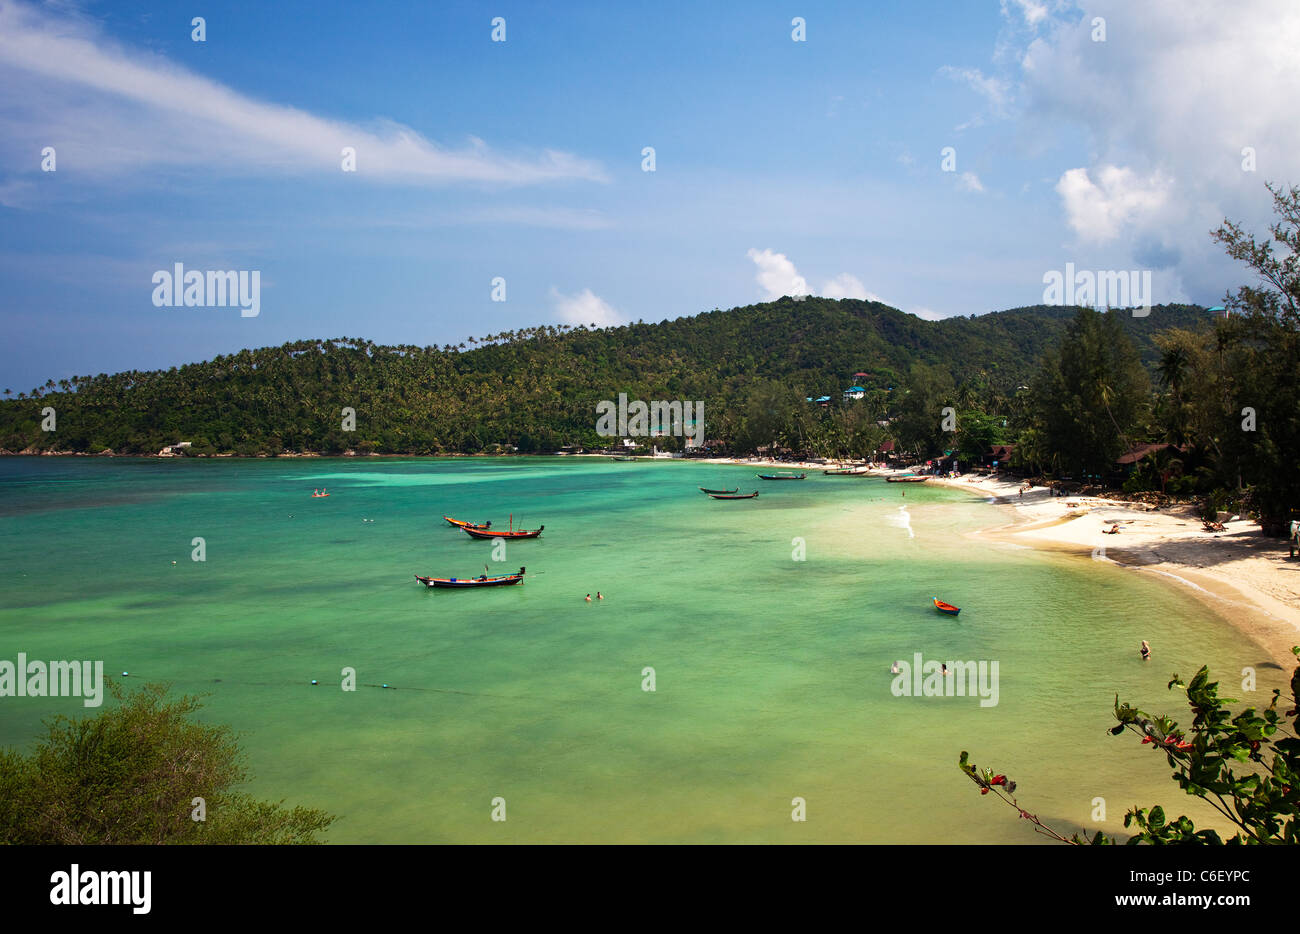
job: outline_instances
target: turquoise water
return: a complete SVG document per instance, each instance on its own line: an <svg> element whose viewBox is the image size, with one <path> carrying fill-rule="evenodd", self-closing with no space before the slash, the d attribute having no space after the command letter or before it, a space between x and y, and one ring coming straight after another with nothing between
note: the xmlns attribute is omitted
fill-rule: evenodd
<svg viewBox="0 0 1300 934"><path fill-rule="evenodd" d="M1209 819L1170 782L1163 755L1107 733L1115 693L1153 712L1181 713L1165 682L1209 662L1230 695L1265 703L1283 672L1264 667L1254 696L1235 690L1242 666L1266 664L1267 654L1178 588L1102 563L969 538L964 533L1006 520L985 503L960 491L811 474L804 483L763 483L751 467L560 458L146 460L0 458L0 658L103 659L106 671L208 694L204 716L240 732L257 794L338 813L331 842L611 841L616 842L1037 842L1040 838L1004 804L981 796L955 766L961 748L1020 782L1021 804L1067 831L1077 824L1117 831L1129 805L1154 804ZM997 660L1000 702L983 708L975 697L894 697L888 666L917 652L936 660ZM0 744L28 748L46 716L83 714L79 699L0 698ZM504 525L512 512L516 525L547 528L539 540L509 543L504 558L441 520L443 515ZM464 576L529 568L523 586L476 591L426 591L412 575ZM760 489L757 501L711 501L696 486ZM963 607L956 621L933 612L932 595ZM794 796L806 799L807 822L789 819ZM340 690L342 668L356 669L357 691ZM491 821L494 797L505 797L507 821ZM1106 798L1107 821L1091 820L1096 796ZM205 539L206 561L190 560L195 536ZM1146 637L1156 658L1144 666L1136 650ZM655 692L641 690L646 666L655 669Z"/></svg>

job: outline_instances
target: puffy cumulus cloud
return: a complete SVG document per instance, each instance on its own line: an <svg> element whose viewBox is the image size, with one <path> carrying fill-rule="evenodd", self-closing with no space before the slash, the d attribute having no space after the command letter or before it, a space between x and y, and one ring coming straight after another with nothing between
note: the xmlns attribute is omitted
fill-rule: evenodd
<svg viewBox="0 0 1300 934"><path fill-rule="evenodd" d="M757 268L756 282L763 289L765 299L770 301L785 296L810 295L806 280L798 272L793 263L782 253L777 253L769 249L760 250L752 248L747 251L747 255L755 264Z"/></svg>
<svg viewBox="0 0 1300 934"><path fill-rule="evenodd" d="M1300 150L1300 122L1294 118L1294 101L1300 98L1300 68L1295 68L1295 49L1300 47L1300 4L1292 0L1240 0L1227 7L1217 0L1074 0L1013 0L1002 4L1008 23L994 56L1011 82L1012 119L1025 140L1052 140L1082 128L1092 157L1067 159L1056 186L1066 226L1089 248L1110 243L1114 263L1137 257L1174 261L1169 271L1178 293L1213 298L1244 273L1207 234L1227 216L1261 232L1271 220L1271 201L1263 182L1296 183L1294 153ZM1094 41L1099 16L1105 23L1104 41Z"/></svg>
<svg viewBox="0 0 1300 934"><path fill-rule="evenodd" d="M557 316L561 322L574 325L605 327L615 326L625 323L625 319L611 306L588 288L576 294L565 295L552 286L551 295Z"/></svg>
<svg viewBox="0 0 1300 934"><path fill-rule="evenodd" d="M855 299L871 301L883 301L880 296L866 289L865 285L856 277L847 273L843 273L826 282L820 292L822 296L835 299Z"/></svg>
<svg viewBox="0 0 1300 934"><path fill-rule="evenodd" d="M1067 221L1078 237L1084 242L1105 243L1115 239L1127 228L1144 231L1162 220L1162 209L1168 204L1172 181L1158 171L1145 178L1138 176L1132 169L1108 165L1097 167L1095 182L1086 168L1075 168L1063 173L1055 189L1062 199Z"/></svg>
<svg viewBox="0 0 1300 934"><path fill-rule="evenodd" d="M966 191L981 193L985 191L984 187L977 174L967 171L961 173L957 183L959 188Z"/></svg>
<svg viewBox="0 0 1300 934"><path fill-rule="evenodd" d="M766 292L766 300L774 300L786 295L795 296L810 294L805 279L786 255L768 250L749 249L748 254L758 267L757 281ZM877 302L895 307L901 307L868 290L860 279L848 273L842 273L825 282L817 295L833 299L854 299ZM936 320L948 316L920 306L903 310L929 320Z"/></svg>
<svg viewBox="0 0 1300 934"><path fill-rule="evenodd" d="M26 164L34 140L60 139L59 156L78 165L83 174L103 175L136 172L146 166L189 165L212 173L340 172L344 146L355 149L358 177L419 186L460 182L482 182L521 185L573 178L603 180L598 164L551 149L527 156L501 155L473 137L460 149L447 148L398 123L377 116L367 127L254 98L182 67L158 55L112 43L87 18L5 0L0 0L0 149L6 162Z"/></svg>

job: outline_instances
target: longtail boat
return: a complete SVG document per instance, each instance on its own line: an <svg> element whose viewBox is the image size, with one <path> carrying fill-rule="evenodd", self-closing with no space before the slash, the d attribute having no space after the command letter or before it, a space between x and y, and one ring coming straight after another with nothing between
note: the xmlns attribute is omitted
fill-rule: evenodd
<svg viewBox="0 0 1300 934"><path fill-rule="evenodd" d="M612 461L625 462L633 462L638 459L634 456L612 456Z"/></svg>
<svg viewBox="0 0 1300 934"><path fill-rule="evenodd" d="M480 539L525 539L538 538L544 529L544 525L535 530L513 530L513 515L511 515L509 529L504 531L491 529L488 525L482 527L469 525L461 526L462 530L472 537Z"/></svg>
<svg viewBox="0 0 1300 934"><path fill-rule="evenodd" d="M489 577L485 574L475 578L443 578L415 575L415 578L429 588L467 588L513 585L523 582L526 569L522 566L516 574Z"/></svg>
<svg viewBox="0 0 1300 934"><path fill-rule="evenodd" d="M802 480L806 479L806 473L802 473L798 475L788 474L778 474L770 475L758 474L758 479L769 480Z"/></svg>
<svg viewBox="0 0 1300 934"><path fill-rule="evenodd" d="M932 598L936 610L947 615L956 616L960 613L960 608L939 600L938 598Z"/></svg>
<svg viewBox="0 0 1300 934"><path fill-rule="evenodd" d="M452 526L458 528L472 527L477 528L490 528L491 523L489 521L481 525L457 519L444 515L443 518Z"/></svg>
<svg viewBox="0 0 1300 934"><path fill-rule="evenodd" d="M758 497L759 493L756 491L750 494L745 494L735 495L729 494L709 493L711 498L719 500L730 500L749 499Z"/></svg>
<svg viewBox="0 0 1300 934"><path fill-rule="evenodd" d="M834 476L857 476L867 474L867 468L863 467L848 467L846 468L840 468L823 470L823 475Z"/></svg>
<svg viewBox="0 0 1300 934"><path fill-rule="evenodd" d="M723 495L734 494L738 492L738 488L730 490L717 490L699 487L701 491L711 495Z"/></svg>
<svg viewBox="0 0 1300 934"><path fill-rule="evenodd" d="M886 482L895 483L909 483L924 482L928 480L928 476L921 476L910 474L905 475L891 476L886 477Z"/></svg>

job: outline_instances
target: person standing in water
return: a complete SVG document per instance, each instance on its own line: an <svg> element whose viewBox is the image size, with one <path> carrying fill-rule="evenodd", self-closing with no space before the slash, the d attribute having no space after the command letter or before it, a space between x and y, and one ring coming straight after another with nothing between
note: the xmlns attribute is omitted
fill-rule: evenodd
<svg viewBox="0 0 1300 934"><path fill-rule="evenodd" d="M1147 640L1142 640L1140 652L1143 660L1146 661L1150 659L1151 655L1151 650Z"/></svg>

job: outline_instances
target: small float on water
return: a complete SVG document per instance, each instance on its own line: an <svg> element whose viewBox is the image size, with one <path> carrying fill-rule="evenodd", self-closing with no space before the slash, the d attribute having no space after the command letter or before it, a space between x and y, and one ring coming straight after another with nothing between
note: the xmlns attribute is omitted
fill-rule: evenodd
<svg viewBox="0 0 1300 934"><path fill-rule="evenodd" d="M327 497L330 495L323 487L322 489L313 491L310 498L322 498Z"/></svg>
<svg viewBox="0 0 1300 934"><path fill-rule="evenodd" d="M472 578L458 578L454 577L444 578L416 575L415 579L431 589L436 588L463 589L468 588L514 585L522 582L525 575L525 567L521 567L517 573L497 576L489 576L485 574Z"/></svg>
<svg viewBox="0 0 1300 934"><path fill-rule="evenodd" d="M933 603L936 610L947 615L956 616L960 613L960 608L940 600L935 596Z"/></svg>

